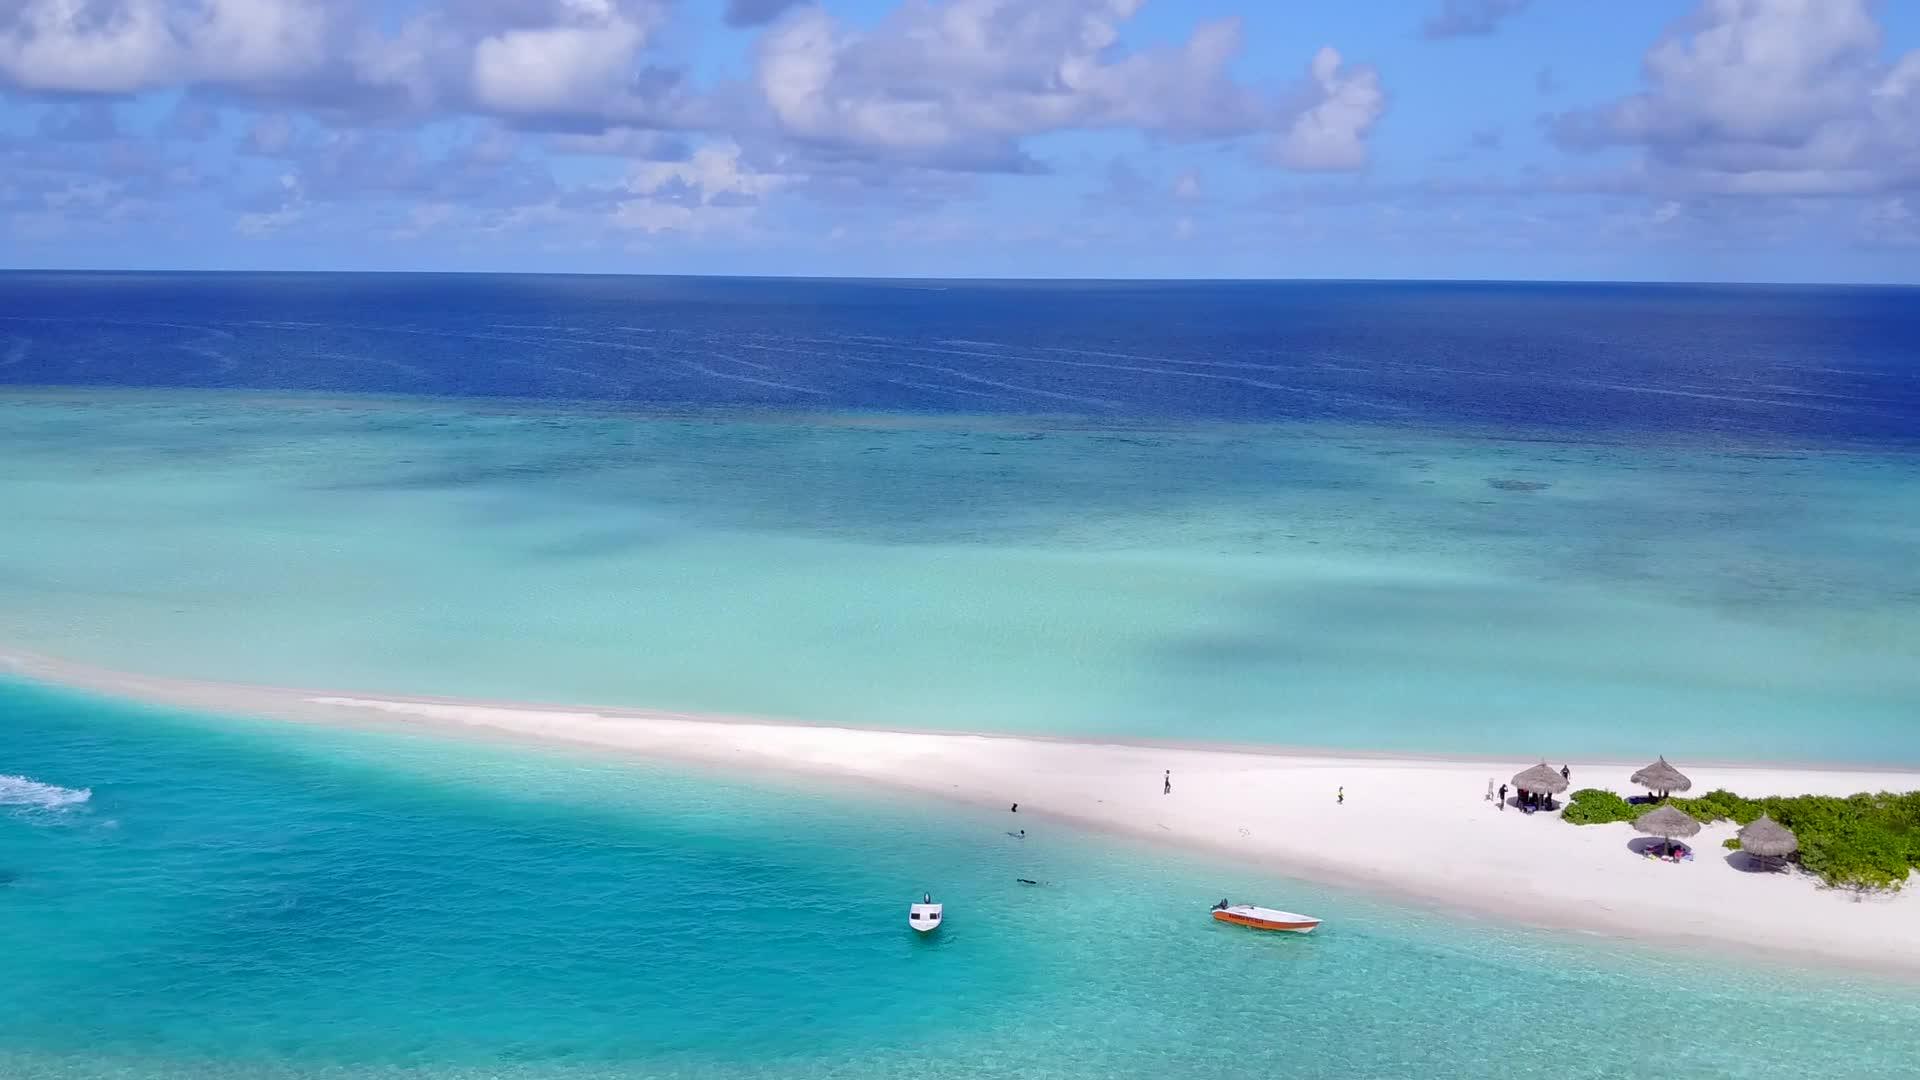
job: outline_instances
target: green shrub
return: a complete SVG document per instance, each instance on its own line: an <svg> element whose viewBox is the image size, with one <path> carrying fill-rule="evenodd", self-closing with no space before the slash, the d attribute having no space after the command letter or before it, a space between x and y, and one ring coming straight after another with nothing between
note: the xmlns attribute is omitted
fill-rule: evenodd
<svg viewBox="0 0 1920 1080"><path fill-rule="evenodd" d="M1741 842L1736 836L1723 841L1723 847L1728 850L1733 851L1741 850Z"/></svg>
<svg viewBox="0 0 1920 1080"><path fill-rule="evenodd" d="M1573 824L1584 825L1631 821L1652 808L1651 804L1645 805L1630 804L1627 800L1610 791L1588 788L1573 792L1563 811L1563 818Z"/></svg>
<svg viewBox="0 0 1920 1080"><path fill-rule="evenodd" d="M1718 789L1697 798L1672 801L1702 823L1709 823L1720 820L1733 820L1743 824L1758 817L1760 812L1757 804L1723 789Z"/></svg>
<svg viewBox="0 0 1920 1080"><path fill-rule="evenodd" d="M1831 887L1898 890L1920 864L1920 792L1861 794L1843 797L1809 795L1747 799L1729 791L1715 790L1697 798L1666 800L1703 823L1730 820L1745 825L1765 813L1796 834L1801 865ZM1574 793L1562 817L1576 825L1630 822L1658 804L1629 802L1611 791L1584 789ZM1738 839L1729 839L1724 846L1737 851Z"/></svg>

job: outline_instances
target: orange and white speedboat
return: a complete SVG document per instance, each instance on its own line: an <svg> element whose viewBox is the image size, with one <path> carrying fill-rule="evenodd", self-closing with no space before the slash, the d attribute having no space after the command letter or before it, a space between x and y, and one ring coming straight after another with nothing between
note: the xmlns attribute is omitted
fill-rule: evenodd
<svg viewBox="0 0 1920 1080"><path fill-rule="evenodd" d="M1310 933L1322 923L1319 918L1280 910L1250 905L1234 905L1223 899L1212 910L1212 917L1218 921L1260 930Z"/></svg>

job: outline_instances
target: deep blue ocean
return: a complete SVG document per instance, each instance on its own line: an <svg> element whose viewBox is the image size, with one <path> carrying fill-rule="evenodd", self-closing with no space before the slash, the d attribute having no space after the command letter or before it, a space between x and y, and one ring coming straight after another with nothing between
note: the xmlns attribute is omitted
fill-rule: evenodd
<svg viewBox="0 0 1920 1080"><path fill-rule="evenodd" d="M1920 290L1503 284L850 282L561 277L0 273L0 654L12 647L124 671L313 688L639 706L867 725L1510 755L1920 762ZM0 685L0 1068L4 1080L773 1077L1890 1077L1920 1056L1920 998L1908 987L1508 929L1061 830L1010 841L998 817L814 787L528 749L163 711L10 682ZM1221 892L1267 897L1329 917L1324 933L1281 942L1221 932L1203 914ZM935 942L900 926L902 896L938 890L956 915Z"/></svg>
<svg viewBox="0 0 1920 1080"><path fill-rule="evenodd" d="M0 277L0 385L279 390L592 401L632 407L955 414L1046 414L1110 419L1287 420L1826 443L1920 438L1920 290L1908 288L1383 282L1270 283L859 281L473 275L9 273Z"/></svg>

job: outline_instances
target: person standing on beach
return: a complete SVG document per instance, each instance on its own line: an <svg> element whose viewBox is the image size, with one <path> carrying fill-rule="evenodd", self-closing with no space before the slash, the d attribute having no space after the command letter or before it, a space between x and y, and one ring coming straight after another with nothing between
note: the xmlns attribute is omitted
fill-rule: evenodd
<svg viewBox="0 0 1920 1080"><path fill-rule="evenodd" d="M1337 795L1337 805L1344 805L1344 787L1343 785L1338 788Z"/></svg>
<svg viewBox="0 0 1920 1080"><path fill-rule="evenodd" d="M1171 789L1170 770L1167 770L1163 778L1163 795L1170 795Z"/></svg>
<svg viewBox="0 0 1920 1080"><path fill-rule="evenodd" d="M1563 779L1570 783L1570 767L1564 764L1560 771Z"/></svg>
<svg viewBox="0 0 1920 1080"><path fill-rule="evenodd" d="M1503 812L1506 805L1508 789L1508 785L1502 784L1499 788L1499 809Z"/></svg>

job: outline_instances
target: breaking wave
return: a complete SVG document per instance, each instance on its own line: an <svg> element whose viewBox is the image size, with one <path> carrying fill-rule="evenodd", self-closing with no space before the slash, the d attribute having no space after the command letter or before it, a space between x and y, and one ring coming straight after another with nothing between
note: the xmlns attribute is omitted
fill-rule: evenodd
<svg viewBox="0 0 1920 1080"><path fill-rule="evenodd" d="M39 782L26 777L14 775L0 775L0 807L15 807L51 811L63 810L88 802L92 794L90 789L73 789Z"/></svg>

